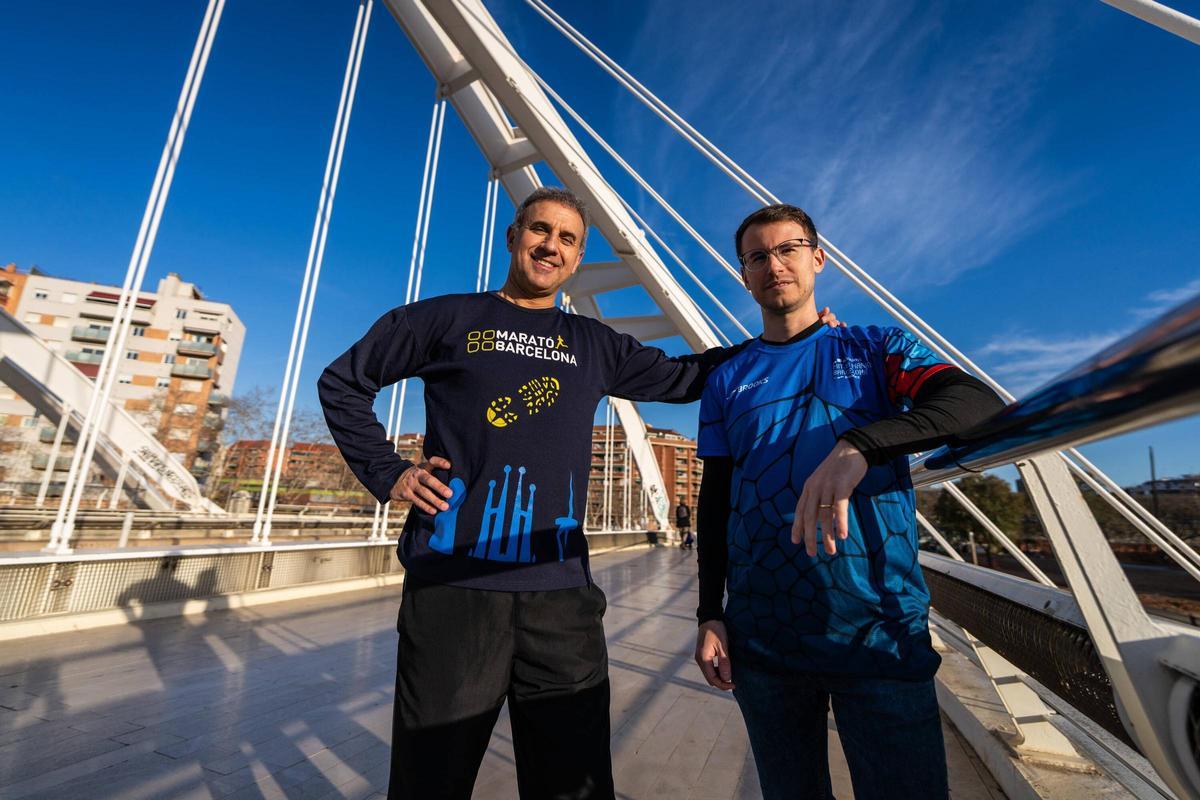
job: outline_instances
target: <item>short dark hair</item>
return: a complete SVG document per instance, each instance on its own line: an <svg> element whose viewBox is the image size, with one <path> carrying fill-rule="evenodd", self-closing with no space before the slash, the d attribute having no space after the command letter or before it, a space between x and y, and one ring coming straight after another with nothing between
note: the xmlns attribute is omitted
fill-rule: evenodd
<svg viewBox="0 0 1200 800"><path fill-rule="evenodd" d="M737 229L735 236L735 252L740 258L741 254L741 240L744 234L751 226L786 221L796 222L804 229L806 237L816 243L818 239L817 231L811 217L801 208L787 204L775 204L760 208L745 218Z"/></svg>
<svg viewBox="0 0 1200 800"><path fill-rule="evenodd" d="M527 211L533 204L544 201L554 202L568 207L576 211L581 218L583 225L583 232L580 244L581 251L586 243L588 230L590 223L590 215L584 202L575 193L560 187L539 187L529 194L519 205L516 210L512 227L519 227L524 224Z"/></svg>

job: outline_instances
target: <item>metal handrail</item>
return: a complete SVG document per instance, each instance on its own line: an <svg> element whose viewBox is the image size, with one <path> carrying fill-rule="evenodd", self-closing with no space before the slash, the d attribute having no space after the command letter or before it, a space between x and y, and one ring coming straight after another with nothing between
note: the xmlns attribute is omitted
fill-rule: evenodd
<svg viewBox="0 0 1200 800"><path fill-rule="evenodd" d="M942 448L912 462L913 486L927 486L1023 460L1028 457L1174 420L1200 411L1200 295L1119 342L1107 348L960 437L959 445Z"/></svg>

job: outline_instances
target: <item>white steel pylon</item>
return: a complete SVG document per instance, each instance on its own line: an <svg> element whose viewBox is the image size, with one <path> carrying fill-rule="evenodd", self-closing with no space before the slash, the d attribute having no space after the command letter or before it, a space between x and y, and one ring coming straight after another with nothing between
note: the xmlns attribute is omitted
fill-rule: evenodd
<svg viewBox="0 0 1200 800"><path fill-rule="evenodd" d="M481 3L385 1L388 8L404 30L438 82L441 95L450 101L492 168L492 172L516 205L542 183L532 165L543 162L564 186L582 198L592 213L594 226L620 260L584 265L564 289L575 312L599 319L603 318L595 298L602 293L641 285L661 312L656 315L603 319L611 327L645 341L679 335L696 351L721 344L696 304L671 275L621 202L527 69L514 54L510 44ZM635 405L627 400L613 401L659 528L668 528L669 493L647 437L645 425Z"/></svg>

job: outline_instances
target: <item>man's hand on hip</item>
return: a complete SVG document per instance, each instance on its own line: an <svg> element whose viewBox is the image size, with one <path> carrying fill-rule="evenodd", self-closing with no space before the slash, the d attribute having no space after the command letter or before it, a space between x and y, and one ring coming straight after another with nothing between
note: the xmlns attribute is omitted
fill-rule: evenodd
<svg viewBox="0 0 1200 800"><path fill-rule="evenodd" d="M735 688L731 680L732 676L725 623L718 620L711 620L699 625L695 658L708 684L723 691L728 691Z"/></svg>
<svg viewBox="0 0 1200 800"><path fill-rule="evenodd" d="M831 452L807 479L797 504L791 534L792 544L800 544L803 539L809 557L817 556L817 528L820 523L825 553L832 555L837 552L837 540L845 540L849 534L848 519L848 505L850 496L865 474L868 467L865 457L854 446L845 441L839 441Z"/></svg>
<svg viewBox="0 0 1200 800"><path fill-rule="evenodd" d="M409 501L422 512L432 515L450 508L445 501L452 496L452 490L431 474L431 469L449 470L451 466L449 461L440 457L433 457L404 471L391 490L389 496L392 501Z"/></svg>

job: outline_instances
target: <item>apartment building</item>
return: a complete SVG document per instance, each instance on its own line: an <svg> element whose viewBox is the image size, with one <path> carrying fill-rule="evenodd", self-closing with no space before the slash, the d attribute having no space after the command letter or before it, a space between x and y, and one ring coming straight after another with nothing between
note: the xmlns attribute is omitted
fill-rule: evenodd
<svg viewBox="0 0 1200 800"><path fill-rule="evenodd" d="M203 478L212 467L227 402L234 385L246 328L230 305L206 298L196 285L173 273L160 280L154 293L141 293L136 299L131 329L120 357L113 398L137 418L197 477ZM119 299L119 287L54 277L32 270L25 274L10 265L0 270L0 300L7 311L84 374L96 377ZM0 425L4 430L3 472L0 479L10 484L40 480L55 432L14 390L0 383ZM66 470L71 453L69 445L62 450L54 468Z"/></svg>
<svg viewBox="0 0 1200 800"><path fill-rule="evenodd" d="M641 475L627 447L624 432L620 425L613 425L611 447L607 442L606 426L593 426L592 453L588 498L587 517L589 527L603 527L606 507L611 527L622 527L626 522L626 485L630 497L628 509L629 523L635 527L652 517L643 500ZM668 493L669 516L673 522L673 509L682 499L695 513L703 471L702 461L696 456L696 442L671 429L647 427L647 437L654 453ZM612 482L611 493L606 503L604 491L606 467Z"/></svg>
<svg viewBox="0 0 1200 800"><path fill-rule="evenodd" d="M348 509L357 506L374 508L375 501L361 485L345 463L335 444L297 442L290 445L283 454L278 500L283 503L313 506L336 506ZM270 442L266 440L239 440L227 448L216 479L218 485L214 499L221 505L227 504L235 491L245 491L256 503L261 490ZM397 437L397 451L401 457L415 462L421 459L423 435L407 433Z"/></svg>

